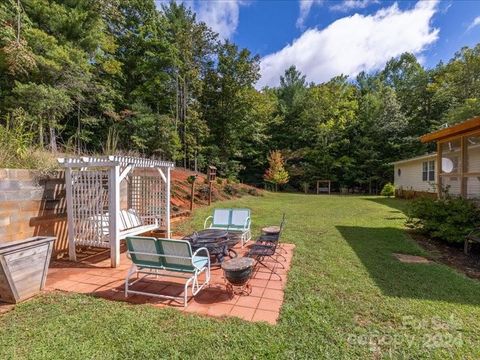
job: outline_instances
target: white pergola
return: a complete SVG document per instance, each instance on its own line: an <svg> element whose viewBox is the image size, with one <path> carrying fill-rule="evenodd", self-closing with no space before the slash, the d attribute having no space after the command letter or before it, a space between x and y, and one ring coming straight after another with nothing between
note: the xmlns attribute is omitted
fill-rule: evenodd
<svg viewBox="0 0 480 360"><path fill-rule="evenodd" d="M170 162L123 156L103 156L99 157L81 157L61 158L57 159L65 171L68 229L69 257L71 261L76 261L76 245L109 248L112 267L117 267L120 263L120 240L126 237L141 234L159 228L164 228L170 237L170 171L175 165Z"/></svg>

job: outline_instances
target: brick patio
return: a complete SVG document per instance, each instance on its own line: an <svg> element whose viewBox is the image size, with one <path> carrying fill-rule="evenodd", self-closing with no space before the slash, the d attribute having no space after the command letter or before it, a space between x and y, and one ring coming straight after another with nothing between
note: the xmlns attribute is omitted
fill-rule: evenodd
<svg viewBox="0 0 480 360"><path fill-rule="evenodd" d="M250 282L253 290L249 296L230 295L226 290L223 272L219 267L212 266L211 284L194 298L190 298L189 305L185 309L182 304L176 301L141 295L131 295L127 298L124 297L124 280L131 262L122 251L121 264L119 268L111 268L108 256L108 251L93 256L76 263L65 261L53 261L49 270L47 281L46 290L57 290L70 292L90 294L111 300L120 301L126 301L133 304L148 304L161 307L168 306L187 312L217 317L234 316L250 321L264 321L274 325L278 319L284 296L284 289L287 279L287 272L290 267L294 246L290 244L281 244L286 251L285 270L277 267L276 271L280 275L281 279L265 268L258 266ZM132 289L157 293L174 296L182 295L183 286L174 279L151 276L133 285ZM240 257L248 251L248 247L242 248L235 248Z"/></svg>

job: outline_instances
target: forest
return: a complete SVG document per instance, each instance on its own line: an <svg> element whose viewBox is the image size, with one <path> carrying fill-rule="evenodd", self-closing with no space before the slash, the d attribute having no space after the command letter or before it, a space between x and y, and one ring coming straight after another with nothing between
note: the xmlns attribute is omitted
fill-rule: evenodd
<svg viewBox="0 0 480 360"><path fill-rule="evenodd" d="M260 57L230 41L222 39L204 23L197 20L195 13L184 5L173 2L157 5L151 0L3 0L0 7L0 167L44 167L49 154L101 154L126 153L171 160L179 166L201 171L209 164L216 165L220 176L258 185L262 184L270 150L279 150L284 158L290 181L286 189L300 189L318 179L330 179L337 186L375 194L393 175L391 162L432 151L418 141L419 136L442 126L462 121L480 113L480 46L459 49L451 60L428 69L412 54L406 53L387 62L384 68L374 73L360 73L353 79L341 74L322 84L309 83L294 64L285 70L278 87L257 89L255 85L260 76Z"/></svg>

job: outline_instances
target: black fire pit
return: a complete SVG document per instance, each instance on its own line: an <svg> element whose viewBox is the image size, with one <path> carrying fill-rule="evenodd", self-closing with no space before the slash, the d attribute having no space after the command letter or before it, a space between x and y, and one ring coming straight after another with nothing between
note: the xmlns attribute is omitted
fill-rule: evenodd
<svg viewBox="0 0 480 360"><path fill-rule="evenodd" d="M249 295L251 291L251 288L248 283L252 275L255 263L254 259L246 257L238 257L223 262L221 266L224 272L224 275L227 282L227 289L234 294L245 295Z"/></svg>

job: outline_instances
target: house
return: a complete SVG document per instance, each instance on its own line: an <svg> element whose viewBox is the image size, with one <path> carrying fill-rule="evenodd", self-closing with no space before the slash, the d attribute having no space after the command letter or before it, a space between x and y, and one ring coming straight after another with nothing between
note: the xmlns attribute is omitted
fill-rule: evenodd
<svg viewBox="0 0 480 360"><path fill-rule="evenodd" d="M468 198L480 198L480 116L425 135L419 139L424 143L435 142L437 146L436 153L424 155L419 157L393 162L395 172L394 179L397 190L401 196L402 191L411 191L423 193L437 193L438 197L446 193L456 196L462 196Z"/></svg>
<svg viewBox="0 0 480 360"><path fill-rule="evenodd" d="M437 173L435 164L436 162L436 153L432 153L408 159L397 161L393 163L394 167L394 183L397 191L397 195L405 197L407 192L423 193L436 193L436 181Z"/></svg>

